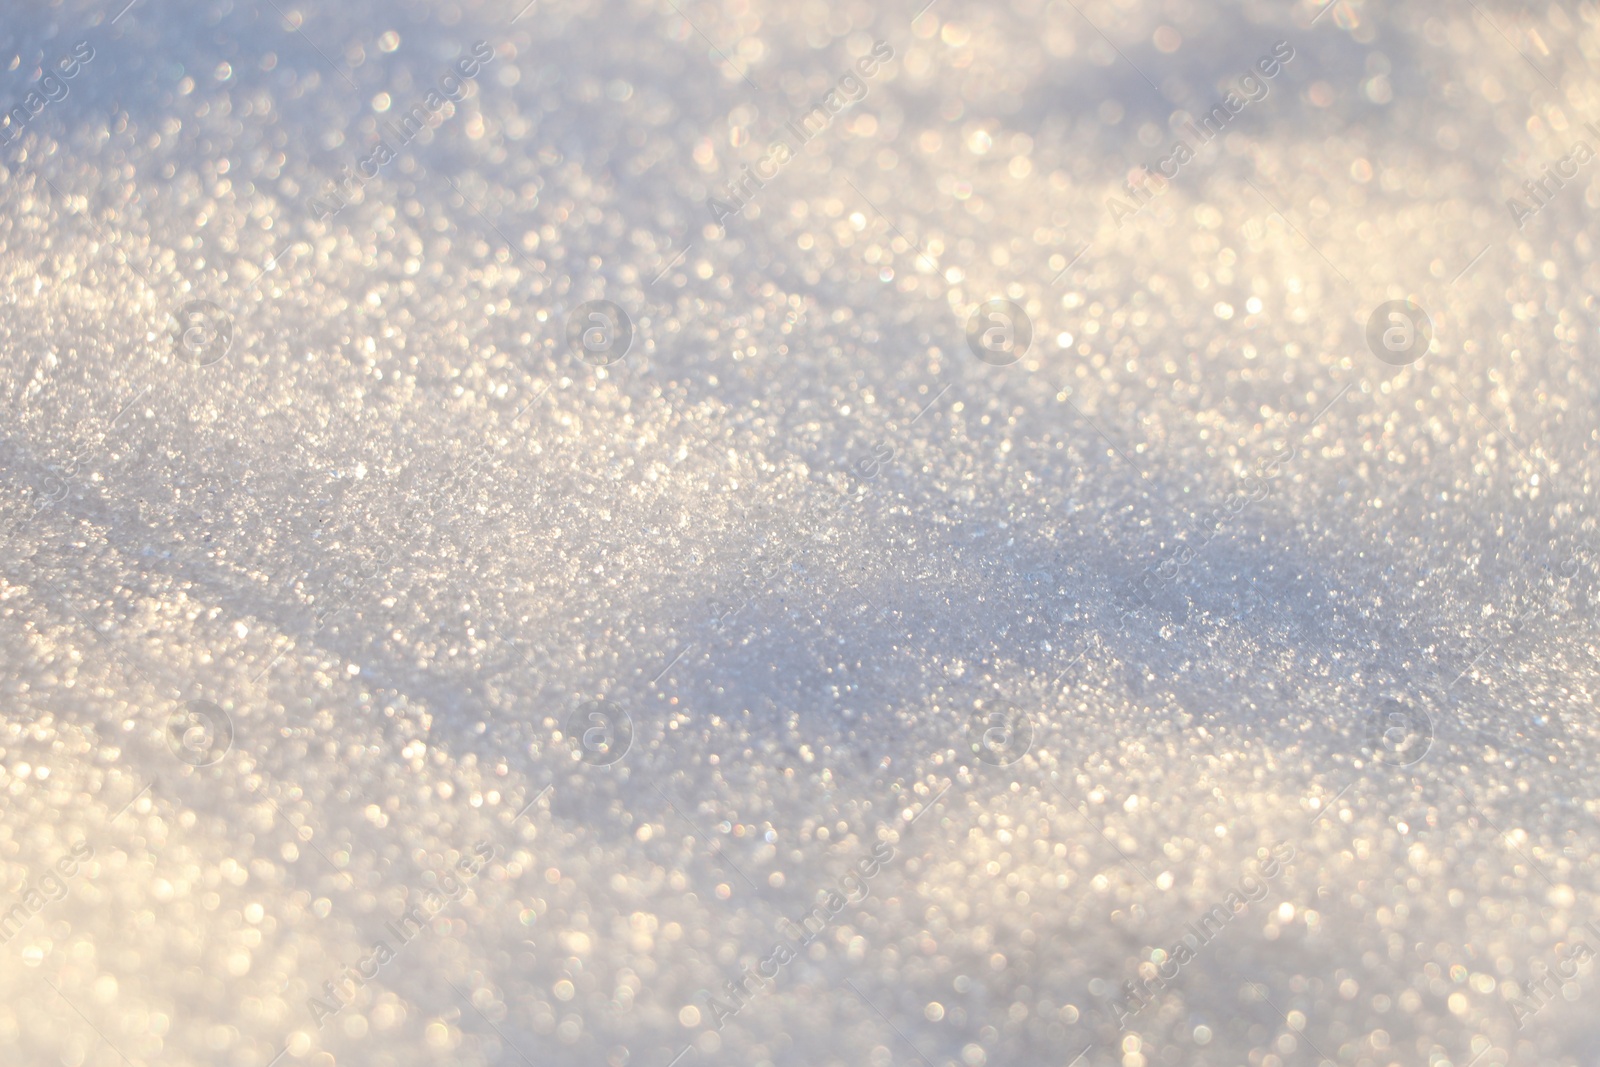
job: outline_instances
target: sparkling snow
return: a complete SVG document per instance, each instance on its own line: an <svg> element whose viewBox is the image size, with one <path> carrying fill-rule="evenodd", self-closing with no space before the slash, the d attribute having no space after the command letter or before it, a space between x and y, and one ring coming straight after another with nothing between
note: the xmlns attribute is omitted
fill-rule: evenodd
<svg viewBox="0 0 1600 1067"><path fill-rule="evenodd" d="M1594 4L1117 1L749 2L10 2L0 41L0 387L8 415L0 443L0 1064L753 1067L1582 1064L1600 1057L1600 795L1596 370L1600 13Z"/></svg>

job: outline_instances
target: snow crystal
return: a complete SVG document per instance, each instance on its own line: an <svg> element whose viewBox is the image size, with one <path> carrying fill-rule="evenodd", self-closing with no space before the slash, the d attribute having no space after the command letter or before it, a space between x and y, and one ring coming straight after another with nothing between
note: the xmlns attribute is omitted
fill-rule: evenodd
<svg viewBox="0 0 1600 1067"><path fill-rule="evenodd" d="M1595 400L1600 15L1589 5L1160 2L858 5L561 0L372 4L61 0L11 9L0 32L0 382L7 404L0 502L0 1062L33 1065L755 1065L1578 1064L1600 1055L1597 848Z"/></svg>

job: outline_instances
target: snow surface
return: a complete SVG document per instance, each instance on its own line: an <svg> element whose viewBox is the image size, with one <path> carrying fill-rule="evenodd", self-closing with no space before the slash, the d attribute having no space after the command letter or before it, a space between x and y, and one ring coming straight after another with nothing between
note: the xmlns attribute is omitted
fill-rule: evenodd
<svg viewBox="0 0 1600 1067"><path fill-rule="evenodd" d="M572 0L399 3L9 1L0 20L0 107L23 109L0 145L0 531L0 1063L31 1065L752 1065L1581 1064L1600 1058L1597 770L1596 233L1600 164L1572 156L1600 115L1596 5L1015 0L1011 4ZM844 109L720 228L706 205L843 80L881 43L893 52ZM1112 206L1282 41L1294 57L1132 218ZM1033 343L1013 361L968 346L972 312L993 299L1025 308ZM338 206L326 194L416 104L431 125ZM1368 347L1374 308L1426 311L1427 352ZM627 353L581 348L590 323L590 300L619 306L633 330ZM493 52L455 103L428 97L480 40ZM819 935L789 949L808 912Z"/></svg>

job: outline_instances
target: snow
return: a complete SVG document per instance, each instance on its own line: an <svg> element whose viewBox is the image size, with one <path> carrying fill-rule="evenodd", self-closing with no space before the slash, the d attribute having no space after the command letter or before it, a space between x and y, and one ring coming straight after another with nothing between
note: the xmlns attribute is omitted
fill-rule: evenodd
<svg viewBox="0 0 1600 1067"><path fill-rule="evenodd" d="M1594 332L1598 14L1593 5L1192 4L1179 0L916 5L598 2L345 4L60 2L8 10L0 36L0 142L0 537L0 1062L33 1065L750 1065L1584 1064L1600 1053L1600 1023L1582 1009L1600 984L1595 694L1600 687ZM1209 141L1195 133L1217 105L1232 113ZM392 132L417 107L430 132Z"/></svg>

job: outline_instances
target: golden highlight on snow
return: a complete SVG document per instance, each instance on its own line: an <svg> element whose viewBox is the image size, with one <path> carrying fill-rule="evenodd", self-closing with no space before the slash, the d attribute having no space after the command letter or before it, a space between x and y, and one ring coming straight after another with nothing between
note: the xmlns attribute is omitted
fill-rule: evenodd
<svg viewBox="0 0 1600 1067"><path fill-rule="evenodd" d="M459 0L426 4L65 1L8 9L0 42L0 1064L28 1067L999 1067L1586 1065L1600 1055L1596 791L1600 578L1597 263L1600 14L1592 4L1195 3L1188 0L836 3Z"/></svg>

